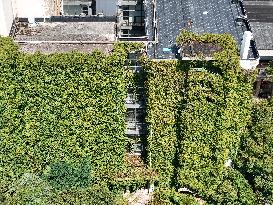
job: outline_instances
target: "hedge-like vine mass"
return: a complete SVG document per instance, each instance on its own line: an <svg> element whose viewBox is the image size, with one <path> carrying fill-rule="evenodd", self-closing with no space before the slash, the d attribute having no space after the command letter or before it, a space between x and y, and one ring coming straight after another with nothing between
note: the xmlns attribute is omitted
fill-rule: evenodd
<svg viewBox="0 0 273 205"><path fill-rule="evenodd" d="M249 127L249 134L244 137L241 144L241 148L236 161L236 167L244 174L246 178L252 186L254 190L257 194L259 199L262 204L266 203L271 204L273 203L273 125L273 102L266 100L258 100L254 105L252 113L252 122Z"/></svg>
<svg viewBox="0 0 273 205"><path fill-rule="evenodd" d="M127 82L124 66L129 50L139 46L128 44L118 44L111 55L106 55L98 51L88 54L74 52L70 53L45 55L38 53L31 55L18 52L17 48L11 41L0 37L0 81L1 85L0 94L0 131L1 141L0 145L1 187L4 188L11 180L16 179L26 172L39 173L43 172L48 165L64 161L70 163L77 162L82 159L90 159L93 170L97 178L103 179L123 168L124 164L124 149L125 109L124 100L127 94L126 86Z"/></svg>
<svg viewBox="0 0 273 205"><path fill-rule="evenodd" d="M221 46L223 50L214 54L215 63L212 67L218 71L218 73L211 73L209 65L205 66L206 71L200 72L189 72L189 77L183 104L180 117L181 129L179 144L179 164L178 179L180 186L185 186L196 190L205 197L212 196L223 179L223 174L225 170L224 164L229 159L233 160L239 147L241 135L246 131L246 126L250 115L252 82L240 72L239 61L236 50L236 44L230 35L219 36L213 35L210 38L208 34L199 39L194 39L204 42L215 43Z"/></svg>
<svg viewBox="0 0 273 205"><path fill-rule="evenodd" d="M220 182L215 194L210 197L207 201L210 204L225 204L240 205L244 204L247 205L251 205L258 204L256 198L255 194L251 186L241 173L239 171L229 168L223 173L223 180Z"/></svg>
<svg viewBox="0 0 273 205"><path fill-rule="evenodd" d="M175 156L177 140L176 126L177 104L180 99L179 93L181 88L181 80L183 79L181 75L177 70L177 62L169 61L164 62L144 62L148 80L146 81L147 95L148 102L147 103L147 122L149 127L148 146L148 161L155 170L159 172L161 176L160 183L169 186L174 173L173 161Z"/></svg>
<svg viewBox="0 0 273 205"><path fill-rule="evenodd" d="M209 62L204 60L188 62L178 62L164 61L144 62L148 75L148 115L147 119L149 128L149 148L152 167L158 170L162 173L163 183L170 182L170 176L177 176L177 182L178 187L186 187L193 190L206 199L208 199L217 193L217 189L223 180L226 169L223 164L229 159L233 159L236 155L240 142L241 135L246 132L246 126L249 120L251 105L252 78L248 78L240 69L236 43L230 35L221 35L207 34L200 36L184 31L177 37L177 41L180 46L194 42L199 42L204 45L208 43L220 46L221 50L213 54L214 62Z"/></svg>
<svg viewBox="0 0 273 205"><path fill-rule="evenodd" d="M224 148L231 143L226 142L231 139L223 138L223 134L221 118L224 105L224 99L223 80L221 76L213 74L207 71L196 72L194 71L189 71L188 84L187 92L185 98L185 104L181 111L179 122L181 131L181 135L179 137L179 172L178 179L181 186L187 186L196 189L206 190L207 189L217 185L212 178L216 179L222 169L223 170L224 161L228 159L229 150Z"/></svg>
<svg viewBox="0 0 273 205"><path fill-rule="evenodd" d="M242 71L240 67L236 43L230 35L221 35L207 34L200 36L184 30L177 38L178 45L182 46L209 44L218 50L211 54L215 60L209 61L194 55L195 60L187 62L170 60L154 61L142 58L145 73L136 74L124 67L129 52L141 49L143 45L131 43L116 44L111 55L106 55L98 51L88 54L74 52L70 53L45 55L38 53L31 55L19 52L17 47L9 38L0 38L0 190L1 194L9 191L12 182L24 176L39 176L58 190L80 188L88 190L88 184L106 179L113 189L130 186L135 187L143 186L148 181L157 180L161 188L167 191L157 196L160 203L167 202L196 204L195 199L191 196L177 193L173 188L188 188L197 196L212 204L257 204L253 191L257 192L260 202L272 202L272 125L272 102L260 101L252 108L252 94L253 75ZM148 145L147 149L149 169L132 169L125 164L125 139L124 135L125 123L125 100L128 87L137 87L141 81L145 81L147 103ZM228 158L235 162L235 170L224 166ZM21 195L15 195L19 201ZM73 172L72 177L67 176Z"/></svg>

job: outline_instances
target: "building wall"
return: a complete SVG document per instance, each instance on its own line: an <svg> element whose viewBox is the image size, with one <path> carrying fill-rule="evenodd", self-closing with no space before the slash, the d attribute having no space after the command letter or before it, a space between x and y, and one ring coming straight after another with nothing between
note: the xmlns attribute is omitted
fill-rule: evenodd
<svg viewBox="0 0 273 205"><path fill-rule="evenodd" d="M45 17L57 15L60 15L62 4L62 0L12 0L13 2L13 10L16 17L30 18L39 17Z"/></svg>
<svg viewBox="0 0 273 205"><path fill-rule="evenodd" d="M13 17L12 4L10 0L0 0L0 35L3 36L8 36L10 32L11 27L13 22Z"/></svg>
<svg viewBox="0 0 273 205"><path fill-rule="evenodd" d="M62 7L62 0L47 0L45 1L46 11L46 16L57 16L61 14L63 8Z"/></svg>
<svg viewBox="0 0 273 205"><path fill-rule="evenodd" d="M14 8L14 12L17 17L33 18L36 17L43 17L46 15L45 2L44 0L15 0Z"/></svg>
<svg viewBox="0 0 273 205"><path fill-rule="evenodd" d="M106 16L116 16L117 12L117 0L96 0L96 13L99 14L97 13L102 13Z"/></svg>

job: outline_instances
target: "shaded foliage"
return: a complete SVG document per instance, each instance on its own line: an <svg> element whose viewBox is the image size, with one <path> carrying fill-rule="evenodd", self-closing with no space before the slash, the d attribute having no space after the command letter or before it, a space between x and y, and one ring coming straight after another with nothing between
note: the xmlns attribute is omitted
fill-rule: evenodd
<svg viewBox="0 0 273 205"><path fill-rule="evenodd" d="M249 127L249 134L244 137L242 141L240 151L238 155L238 159L236 161L236 166L244 175L252 186L258 197L261 202L273 203L273 125L273 105L272 101L262 100L255 103L252 112L252 121Z"/></svg>
<svg viewBox="0 0 273 205"><path fill-rule="evenodd" d="M251 205L258 204L257 201L255 194L251 186L248 182L240 172L232 169L226 171L223 175L223 179L219 185L218 186L214 194L208 199L207 198L208 203L213 204L237 205Z"/></svg>
<svg viewBox="0 0 273 205"><path fill-rule="evenodd" d="M93 180L91 174L91 166L90 161L86 159L76 166L75 164L69 164L65 162L58 162L54 163L50 166L48 168L43 175L44 175L44 178L48 181L51 186L58 190L65 190L73 188L83 188L87 187L91 184Z"/></svg>

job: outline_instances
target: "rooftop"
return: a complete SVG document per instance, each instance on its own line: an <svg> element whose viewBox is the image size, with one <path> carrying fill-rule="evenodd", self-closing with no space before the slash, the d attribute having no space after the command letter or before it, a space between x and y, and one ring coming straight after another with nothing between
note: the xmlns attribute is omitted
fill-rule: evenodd
<svg viewBox="0 0 273 205"><path fill-rule="evenodd" d="M28 52L32 53L38 51L46 53L59 52L66 52L74 50L78 51L87 52L91 52L95 49L98 49L104 52L108 52L112 50L113 42L115 42L115 22L73 22L75 19L71 22L39 22L34 24L30 24L26 22L20 23L19 24L15 38L15 40L19 43L22 50Z"/></svg>
<svg viewBox="0 0 273 205"><path fill-rule="evenodd" d="M273 50L273 0L258 0L260 1L254 0L244 0L244 3L247 11L247 15L250 22L253 34L255 38L255 40L257 44L258 50Z"/></svg>
<svg viewBox="0 0 273 205"><path fill-rule="evenodd" d="M238 17L243 15L239 3L234 3L230 0L185 0L181 1L173 0L159 0L156 2L157 22L157 31L158 45L150 49L149 54L156 58L163 59L170 58L174 58L175 44L175 39L182 29L186 29L199 34L208 33L212 33L219 34L228 33L232 34L240 46L244 31L248 30L245 21L238 22ZM148 33L152 33L151 29Z"/></svg>
<svg viewBox="0 0 273 205"><path fill-rule="evenodd" d="M20 49L25 52L30 53L41 52L47 54L58 52L66 52L75 51L91 53L96 49L100 50L104 53L109 53L111 52L113 48L113 44L92 44L82 43L84 44L78 43L62 43L58 42L54 43L48 42L37 43L33 43L27 42L29 43L19 43L20 45Z"/></svg>

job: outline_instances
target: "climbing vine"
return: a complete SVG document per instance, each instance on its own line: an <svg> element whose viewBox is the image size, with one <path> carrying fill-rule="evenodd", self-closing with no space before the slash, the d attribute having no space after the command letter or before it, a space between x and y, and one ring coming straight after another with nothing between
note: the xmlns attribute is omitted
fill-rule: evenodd
<svg viewBox="0 0 273 205"><path fill-rule="evenodd" d="M237 160L236 161L236 168L242 172L252 186L257 195L259 200L262 204L266 203L270 204L273 203L273 166L272 168L273 160L273 105L272 101L264 100L259 100L257 99L254 105L252 112L252 120L249 126L249 132L243 138Z"/></svg>
<svg viewBox="0 0 273 205"><path fill-rule="evenodd" d="M221 35L207 34L200 36L183 30L177 38L177 44L182 47L196 43L203 46L213 46L218 49L210 54L214 61L206 61L205 56L201 59L194 57L194 61L143 61L147 74L148 102L148 115L147 120L149 128L149 146L151 166L159 171L162 177L161 181L162 185L170 183L172 178L177 187L185 187L197 193L205 199L216 197L218 187L224 179L224 174L226 170L225 164L228 160L232 160L236 157L241 137L246 131L246 126L250 119L252 83L253 79L252 74L240 70L236 41L228 34Z"/></svg>
<svg viewBox="0 0 273 205"><path fill-rule="evenodd" d="M180 121L179 149L179 160L178 178L179 186L184 186L198 191L204 197L208 197L213 196L215 191L223 179L225 169L224 165L227 160L233 160L237 153L241 138L246 129L250 114L251 106L251 100L252 82L241 70L239 66L239 59L236 52L236 44L230 35L205 35L199 39L203 42L215 43L219 45L224 49L213 54L215 60L212 65L206 64L202 72L189 71L187 88L182 102L181 113L179 117Z"/></svg>
<svg viewBox="0 0 273 205"><path fill-rule="evenodd" d="M19 52L17 47L10 39L0 38L0 81L1 85L0 96L0 134L1 138L0 149L0 155L1 193L5 192L13 180L17 180L24 172L41 174L49 165L66 162L72 164L82 159L90 160L92 172L96 180L104 180L123 169L125 161L125 133L125 107L124 103L127 93L126 87L127 77L124 68L128 53L133 49L138 49L141 45L132 43L122 44L116 44L112 54L106 55L98 51L88 54L75 52L69 53L58 53L46 55L40 53L28 54Z"/></svg>
<svg viewBox="0 0 273 205"><path fill-rule="evenodd" d="M19 52L17 47L9 38L0 38L0 120L0 175L0 190L2 194L8 191L12 183L28 172L42 176L60 190L77 186L86 189L88 183L109 180L112 189L131 186L132 190L143 185L149 181L154 180L166 190L161 196L157 193L158 200L163 203L196 203L195 197L175 192L180 188L185 188L210 203L215 204L257 204L253 189L263 203L272 203L272 162L272 138L272 101L258 101L251 110L253 104L251 96L254 73L241 71L236 43L231 35L205 34L201 36L184 30L177 38L177 44L183 48L197 46L203 49L208 46L215 50L208 55L214 59L210 61L206 60L206 53L194 53L192 61L178 61L174 60L154 61L145 57L141 60L145 73L134 73L124 68L129 52L143 49L143 44L121 43L115 45L112 54L106 55L98 51L88 54L74 52L70 53L45 55L38 53L31 55ZM126 166L125 159L125 110L124 101L129 87L137 87L140 81L145 81L148 131L147 142L147 161L149 169L142 168L136 169ZM61 165L74 173L74 180L64 174L66 182L57 173L66 173L59 169ZM74 166L81 160L87 160L87 166ZM241 173L231 168L233 164ZM188 51L182 49L182 55ZM176 187L176 191L167 189ZM58 180L52 181L52 176Z"/></svg>
<svg viewBox="0 0 273 205"><path fill-rule="evenodd" d="M172 61L160 62L147 62L143 59L147 76L146 86L147 90L147 120L149 132L148 139L148 163L159 172L162 177L160 182L166 186L170 185L174 170L173 161L175 157L177 138L176 126L177 104L181 98L179 94L181 87L182 74L177 71L177 62Z"/></svg>

